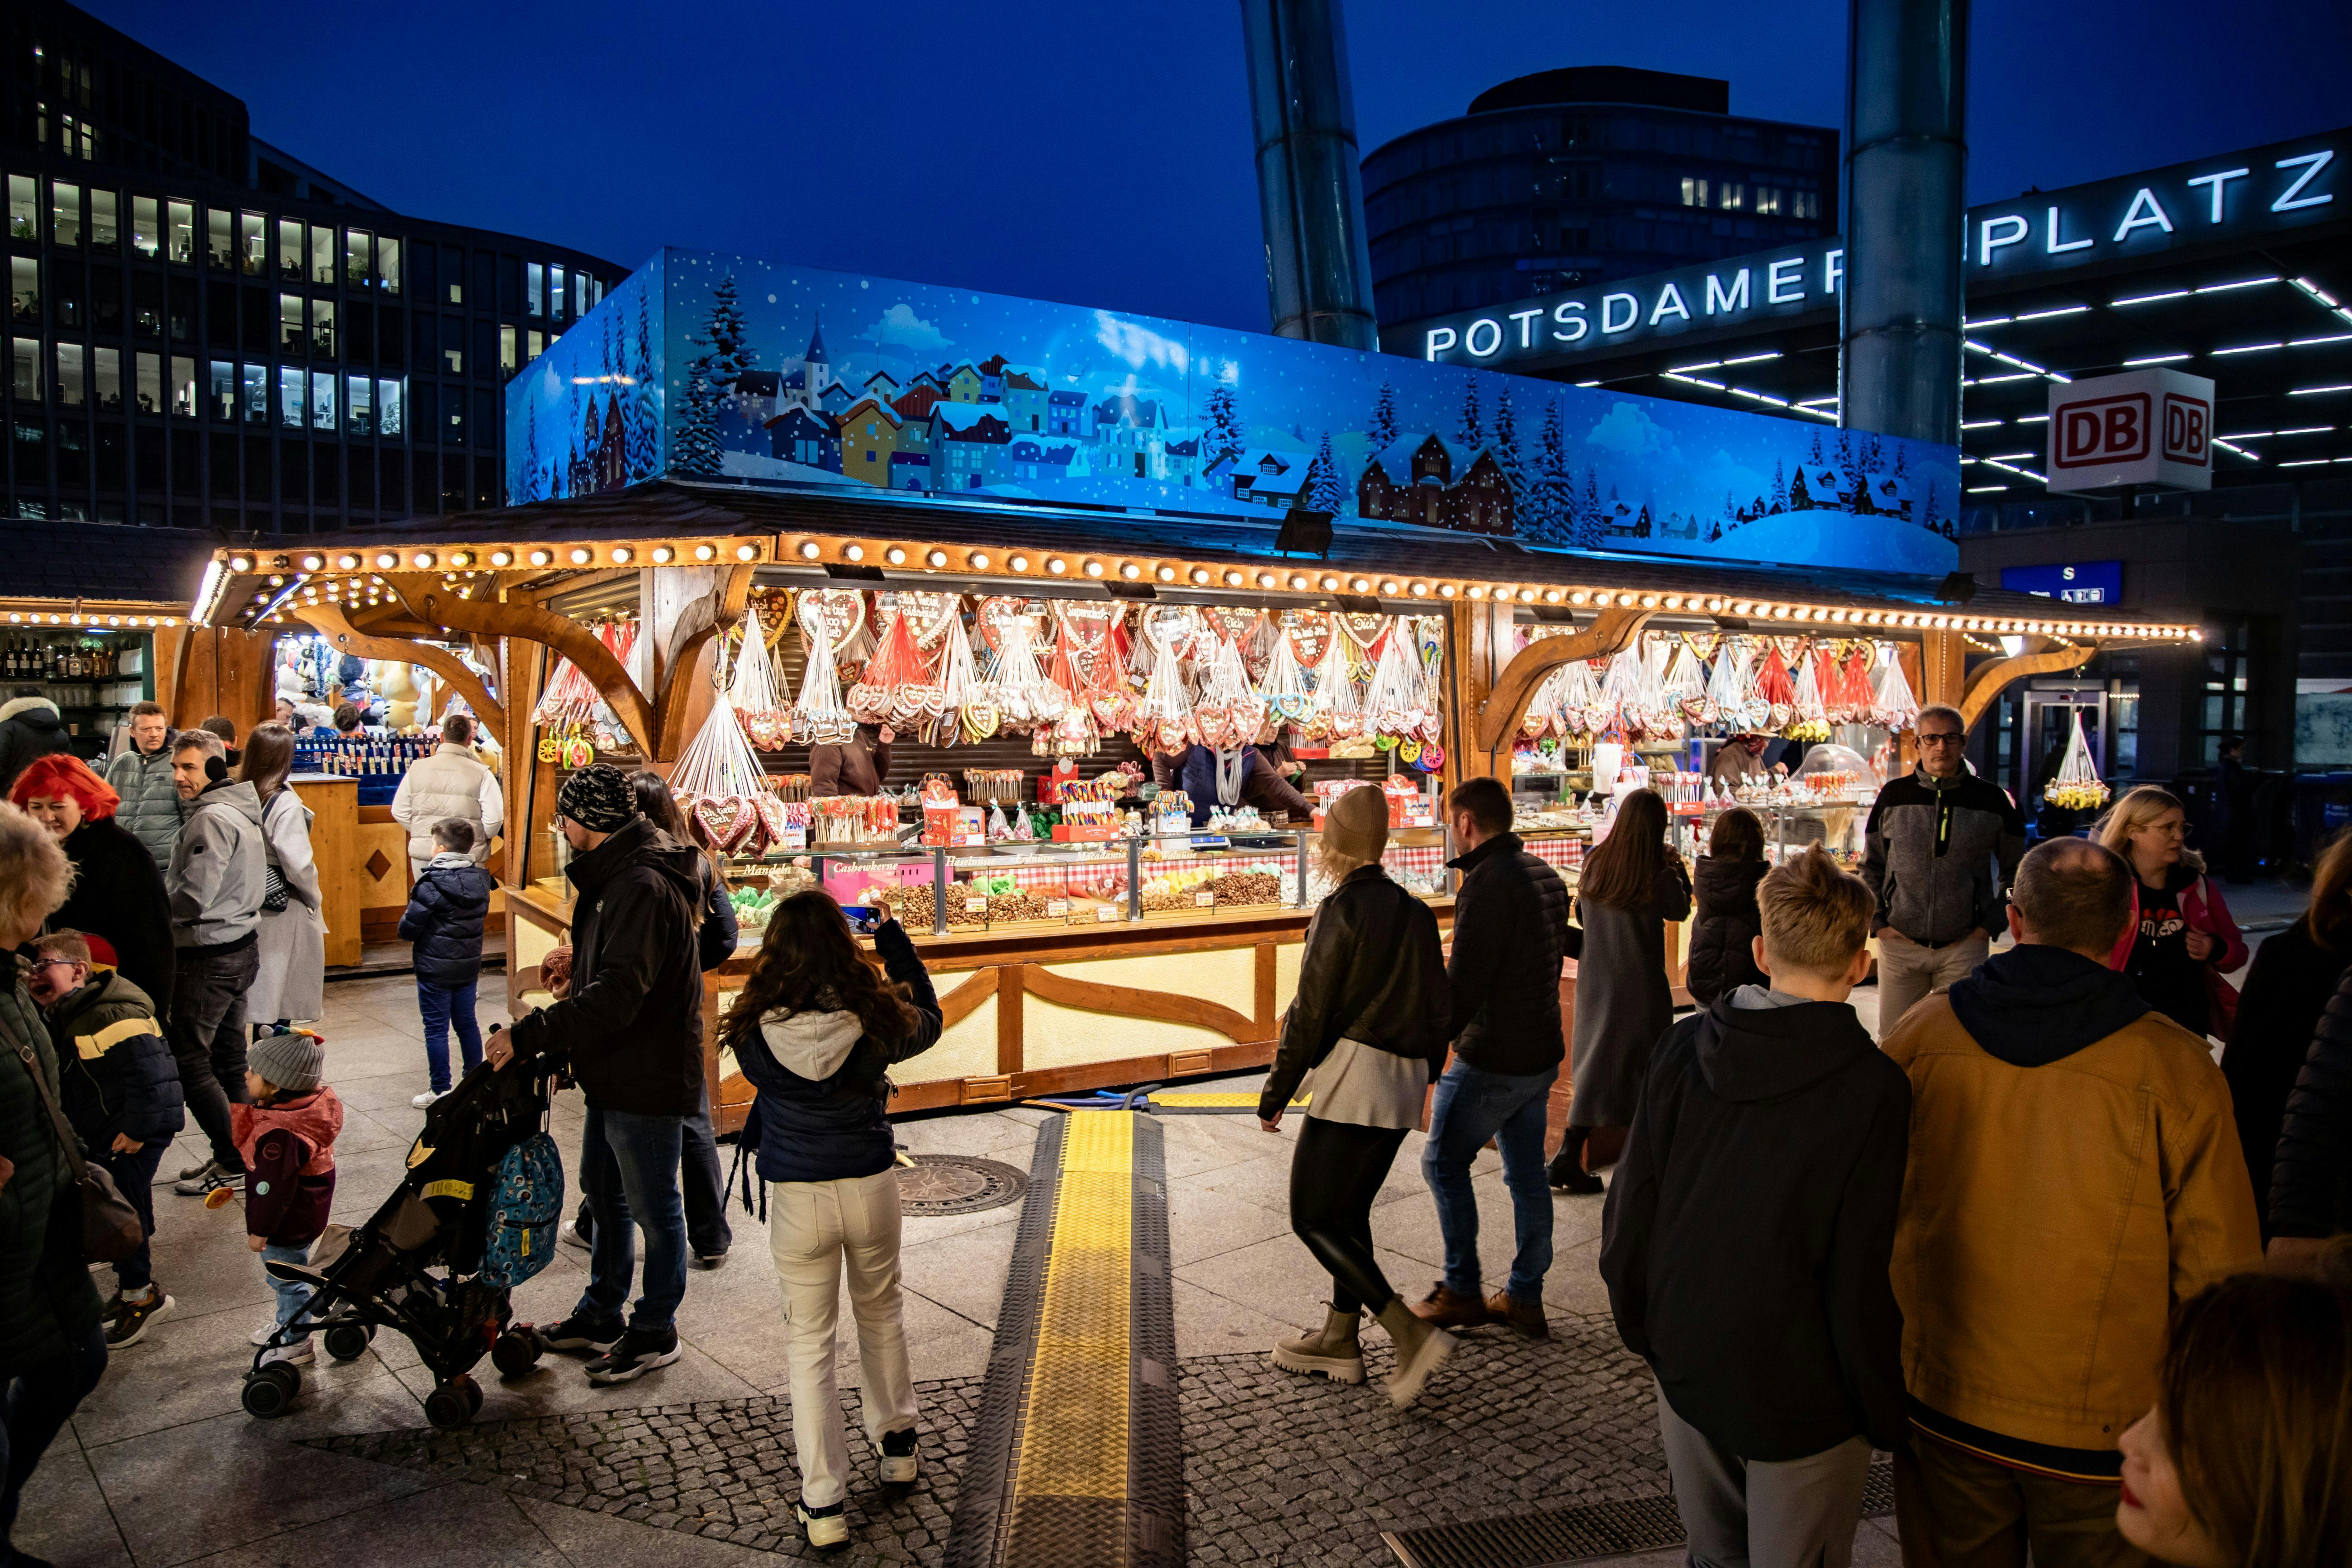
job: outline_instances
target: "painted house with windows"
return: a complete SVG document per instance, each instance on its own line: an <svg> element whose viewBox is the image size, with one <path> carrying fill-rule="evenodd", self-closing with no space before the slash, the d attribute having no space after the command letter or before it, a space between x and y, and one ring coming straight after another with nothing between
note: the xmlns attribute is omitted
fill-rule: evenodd
<svg viewBox="0 0 2352 1568"><path fill-rule="evenodd" d="M1087 434L1087 394L1075 390L1061 389L1049 392L1046 398L1045 433L1053 436L1083 437Z"/></svg>
<svg viewBox="0 0 2352 1568"><path fill-rule="evenodd" d="M1490 449L1483 447L1473 450L1436 432L1404 436L1380 453L1367 466L1358 483L1359 510L1365 517L1481 533L1509 534L1515 530L1515 511L1508 479Z"/></svg>
<svg viewBox="0 0 2352 1568"><path fill-rule="evenodd" d="M772 457L835 472L842 471L842 446L838 426L832 416L797 405L766 421Z"/></svg>
<svg viewBox="0 0 2352 1568"><path fill-rule="evenodd" d="M1003 481L1008 475L1008 450L1012 434L1000 405L943 401L933 407L929 424L929 448L931 460L932 489L942 491L972 489Z"/></svg>
<svg viewBox="0 0 2352 1568"><path fill-rule="evenodd" d="M839 432L839 468L845 476L877 488L892 488L891 458L903 443L919 444L923 439L920 427L904 423L889 405L877 398L868 397L857 400L834 421Z"/></svg>
<svg viewBox="0 0 2352 1568"><path fill-rule="evenodd" d="M1007 461L1011 478L1016 481L1066 479L1084 475L1090 471L1084 445L1075 438L1048 437L1041 434L1015 433L1007 447Z"/></svg>
<svg viewBox="0 0 2352 1568"><path fill-rule="evenodd" d="M1047 384L1045 373L1036 366L1003 365L1001 379L1001 399L1007 411L1008 422L1014 430L1036 433L1046 431L1047 404Z"/></svg>

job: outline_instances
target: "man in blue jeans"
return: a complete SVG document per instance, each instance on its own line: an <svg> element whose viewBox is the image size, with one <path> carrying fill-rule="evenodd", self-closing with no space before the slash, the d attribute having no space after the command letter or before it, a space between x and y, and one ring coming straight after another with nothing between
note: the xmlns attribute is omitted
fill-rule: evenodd
<svg viewBox="0 0 2352 1568"><path fill-rule="evenodd" d="M637 810L626 774L604 763L572 773L559 793L557 821L575 853L566 870L575 890L571 945L551 952L541 971L560 999L488 1041L485 1055L499 1069L514 1060L561 1067L575 1080L587 1101L583 1166L606 1151L620 1180L588 1183L595 1219L590 1282L569 1318L540 1331L551 1348L598 1352L586 1369L590 1383L627 1382L678 1359L675 1313L685 1294L687 1242L678 1176L683 1123L699 1109L703 1089L701 997L697 931L702 891L698 850L677 842ZM623 1318L635 1267L635 1227L641 1224L647 1238L643 1289L633 1317Z"/></svg>
<svg viewBox="0 0 2352 1568"><path fill-rule="evenodd" d="M1413 1310L1433 1324L1450 1329L1505 1321L1531 1339L1549 1338L1540 1290L1552 1257L1553 1214L1544 1148L1548 1100L1565 1053L1559 990L1568 931L1569 896L1560 876L1510 831L1512 806L1507 788L1492 777L1476 777L1457 785L1447 799L1449 826L1465 852L1450 863L1460 874L1448 974L1453 1002L1453 1059L1436 1085L1422 1167L1436 1202L1445 1248L1445 1276ZM1477 1242L1479 1220L1471 1172L1475 1156L1491 1138L1498 1146L1514 1210L1517 1251L1506 1288L1490 1298L1483 1293Z"/></svg>

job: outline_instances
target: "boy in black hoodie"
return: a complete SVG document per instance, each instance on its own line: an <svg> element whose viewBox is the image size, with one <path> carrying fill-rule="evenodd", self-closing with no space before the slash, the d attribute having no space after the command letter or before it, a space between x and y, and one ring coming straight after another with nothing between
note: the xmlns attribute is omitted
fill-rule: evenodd
<svg viewBox="0 0 2352 1568"><path fill-rule="evenodd" d="M1900 1316L1888 1275L1906 1156L1910 1089L1904 1072L1881 1054L1844 998L1868 968L1864 946L1874 904L1866 888L1815 848L1768 875L1758 890L1762 929L1753 953L1769 985L1742 985L1662 1037L1605 1209L1601 1266L1622 1342L1654 1368L1663 1439L1693 1562L1843 1567L1850 1562L1871 1450L1905 1443Z"/></svg>

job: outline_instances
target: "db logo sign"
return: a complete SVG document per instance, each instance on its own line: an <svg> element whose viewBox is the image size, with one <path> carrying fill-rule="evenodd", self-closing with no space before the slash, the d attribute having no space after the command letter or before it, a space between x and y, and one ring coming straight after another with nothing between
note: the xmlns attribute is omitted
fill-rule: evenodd
<svg viewBox="0 0 2352 1568"><path fill-rule="evenodd" d="M2201 489L2210 486L2213 395L2211 381L2162 369L2149 370L2053 386L2049 410L2049 487L2057 491L2154 485Z"/></svg>

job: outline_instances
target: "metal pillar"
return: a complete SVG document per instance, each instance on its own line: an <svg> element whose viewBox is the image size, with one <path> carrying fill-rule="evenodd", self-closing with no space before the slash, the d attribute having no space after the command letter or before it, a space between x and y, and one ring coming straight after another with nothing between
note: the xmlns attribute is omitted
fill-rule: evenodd
<svg viewBox="0 0 2352 1568"><path fill-rule="evenodd" d="M1273 330L1277 335L1371 351L1378 345L1340 0L1241 0Z"/></svg>
<svg viewBox="0 0 2352 1568"><path fill-rule="evenodd" d="M1958 442L1966 244L1964 195L1968 0L1850 0L1846 121L1842 193L1846 276L1841 308L1840 411L1843 426L1948 444Z"/></svg>

